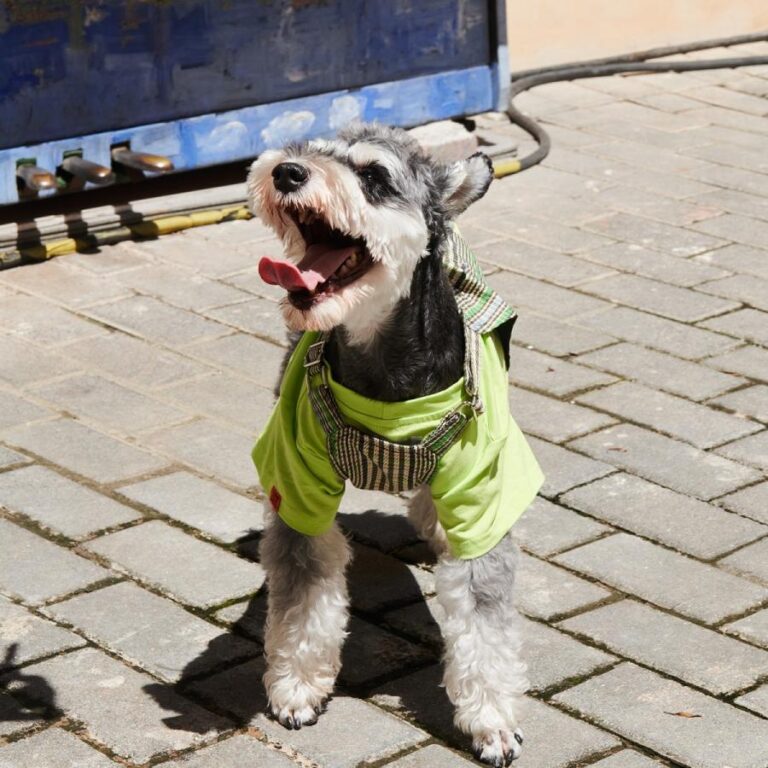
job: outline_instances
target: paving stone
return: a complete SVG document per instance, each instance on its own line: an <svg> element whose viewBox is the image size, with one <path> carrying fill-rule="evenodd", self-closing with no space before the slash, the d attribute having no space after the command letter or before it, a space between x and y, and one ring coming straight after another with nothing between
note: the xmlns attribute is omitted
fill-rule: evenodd
<svg viewBox="0 0 768 768"><path fill-rule="evenodd" d="M387 612L382 617L386 625L427 645L439 651L443 649L441 630L441 624L444 620L445 612L435 596L429 599Z"/></svg>
<svg viewBox="0 0 768 768"><path fill-rule="evenodd" d="M8 521L0 519L0 588L4 593L34 605L84 588L112 575L109 571ZM42 569L40 563L46 563Z"/></svg>
<svg viewBox="0 0 768 768"><path fill-rule="evenodd" d="M688 154L672 151L656 146L649 146L644 143L622 139L621 140L607 141L592 145L582 150L587 153L610 157L641 169L652 167L663 173L687 175L693 171L706 165ZM648 214L638 211L642 215Z"/></svg>
<svg viewBox="0 0 768 768"><path fill-rule="evenodd" d="M169 682L176 682L208 671L217 665L257 654L259 646L233 635L189 613L171 601L153 594L130 582L124 582L75 597L50 607L46 611L59 621L73 626L93 641L134 664Z"/></svg>
<svg viewBox="0 0 768 768"><path fill-rule="evenodd" d="M576 392L617 381L614 377L564 360L529 349L513 346L511 350L510 381L537 390L541 390L558 397L566 397Z"/></svg>
<svg viewBox="0 0 768 768"><path fill-rule="evenodd" d="M706 193L715 189L712 185L681 176L648 169L637 169L632 175L632 181L633 185L664 196L675 199L682 199Z"/></svg>
<svg viewBox="0 0 768 768"><path fill-rule="evenodd" d="M521 723L526 738L522 755L517 762L521 768L564 768L619 745L613 736L565 714L537 700L526 698ZM374 692L372 700L382 706L408 716L435 735L453 745L468 751L470 746L467 738L458 732L452 724L453 711L441 683L441 668L437 665L386 684ZM558 738L551 738L554 732Z"/></svg>
<svg viewBox="0 0 768 768"><path fill-rule="evenodd" d="M695 200L703 205L716 207L729 212L748 216L763 220L768 220L768 201L763 197L726 189L719 189L699 197ZM764 139L747 133L730 131L729 136L735 134L746 136L764 141ZM739 249L743 246L733 245L721 250ZM700 256L696 260L706 260L706 256ZM764 265L761 272L768 274ZM744 271L738 268L731 271ZM753 250L745 247L744 251ZM716 259L711 263L717 263ZM713 252L713 256L718 252Z"/></svg>
<svg viewBox="0 0 768 768"><path fill-rule="evenodd" d="M390 768L434 768L438 765L442 768L473 768L476 764L437 744L433 744L409 754L389 764Z"/></svg>
<svg viewBox="0 0 768 768"><path fill-rule="evenodd" d="M697 286L697 290L714 295L728 297L758 309L768 310L768 279L761 278L754 275L740 274L708 282Z"/></svg>
<svg viewBox="0 0 768 768"><path fill-rule="evenodd" d="M768 759L768 722L738 710L727 704L630 664L625 664L557 695L555 700L582 713L613 731L677 762L699 768L760 768ZM676 712L691 712L702 716L692 718L675 716Z"/></svg>
<svg viewBox="0 0 768 768"><path fill-rule="evenodd" d="M118 329L137 334L151 341L173 345L182 345L198 340L224 335L228 332L227 327L186 310L170 306L150 297L135 296L91 309L89 315Z"/></svg>
<svg viewBox="0 0 768 768"><path fill-rule="evenodd" d="M738 302L705 296L700 293L636 275L621 274L603 278L581 286L582 290L620 304L683 322L696 322L738 307Z"/></svg>
<svg viewBox="0 0 768 768"><path fill-rule="evenodd" d="M768 423L768 385L755 385L718 398L712 401L739 414L752 417L764 423Z"/></svg>
<svg viewBox="0 0 768 768"><path fill-rule="evenodd" d="M616 340L605 333L571 324L561 322L529 312L522 315L516 322L513 337L517 343L558 356L576 355L602 347Z"/></svg>
<svg viewBox="0 0 768 768"><path fill-rule="evenodd" d="M197 469L203 473L232 483L243 488L255 486L258 479L251 458L251 453L255 437L244 434L223 426L209 419L199 419L193 422L162 430L152 435L147 442L161 451L188 465Z"/></svg>
<svg viewBox="0 0 768 768"><path fill-rule="evenodd" d="M263 731L269 739L296 750L304 756L328 768L353 768L364 760L368 762L382 759L426 739L427 734L365 702L344 696L335 696L329 703L327 710L312 728L289 731L275 721L266 718L263 712L266 704L260 680L263 673L263 665L260 660L227 670L192 686L195 692L232 713L240 722L249 723Z"/></svg>
<svg viewBox="0 0 768 768"><path fill-rule="evenodd" d="M718 564L726 567L738 573L756 578L764 582L768 582L768 538L764 538L737 551L724 559L720 560Z"/></svg>
<svg viewBox="0 0 768 768"><path fill-rule="evenodd" d="M0 768L115 768L116 763L86 744L70 733L57 728L51 728L28 738L0 747Z"/></svg>
<svg viewBox="0 0 768 768"><path fill-rule="evenodd" d="M631 475L618 473L564 493L562 502L607 522L702 559L712 559L737 547L755 540L768 533L765 527L724 511L713 505L667 489Z"/></svg>
<svg viewBox="0 0 768 768"><path fill-rule="evenodd" d="M272 740L278 740L284 745L296 750L308 758L330 768L353 768L363 759L369 762L382 759L425 740L429 736L419 729L365 702L345 697L336 697L329 703L327 711L313 728L287 732L282 726L260 713L254 724Z"/></svg>
<svg viewBox="0 0 768 768"><path fill-rule="evenodd" d="M729 624L722 626L724 631L758 645L768 648L768 608L756 612L750 615Z"/></svg>
<svg viewBox="0 0 768 768"><path fill-rule="evenodd" d="M765 255L762 249L751 248L740 244L733 244L698 256L694 261L707 265L713 265L732 272L749 274L768 279L768 263L766 263ZM754 198L764 203L768 209L768 202L763 198ZM738 194L724 192L726 194Z"/></svg>
<svg viewBox="0 0 768 768"><path fill-rule="evenodd" d="M29 458L17 452L0 445L0 470L27 463L31 461Z"/></svg>
<svg viewBox="0 0 768 768"><path fill-rule="evenodd" d="M164 515L202 531L218 541L232 543L254 532L263 530L264 525L262 504L227 490L210 481L201 479L186 472L176 472L119 488L119 492L128 498L145 505ZM0 476L0 488L3 483Z"/></svg>
<svg viewBox="0 0 768 768"><path fill-rule="evenodd" d="M715 396L746 382L742 378L718 371L656 351L628 343L620 343L578 357L577 361L612 373L622 377L635 380L650 387L670 392L694 400L701 400ZM705 360L705 364L710 364L711 360Z"/></svg>
<svg viewBox="0 0 768 768"><path fill-rule="evenodd" d="M143 257L132 247L134 243L126 242L121 242L101 248L98 252L68 254L67 262L98 275L115 273L130 269L136 269L147 263L147 259Z"/></svg>
<svg viewBox="0 0 768 768"><path fill-rule="evenodd" d="M33 425L19 427L5 435L4 439L10 444L35 453L56 464L101 483L111 483L163 468L167 462L149 452L107 436L71 419L61 419Z"/></svg>
<svg viewBox="0 0 768 768"><path fill-rule="evenodd" d="M764 345L768 345L768 314L757 310L748 308L737 311L724 316L711 319L701 323L704 327Z"/></svg>
<svg viewBox="0 0 768 768"><path fill-rule="evenodd" d="M208 367L170 351L150 344L144 341L120 332L111 332L101 337L71 344L66 347L67 353L84 365L116 378L138 385L142 388L153 389L194 377L209 371Z"/></svg>
<svg viewBox="0 0 768 768"><path fill-rule="evenodd" d="M156 240L149 240L130 244L131 249L136 251L141 255L176 264L209 277L216 277L240 271L253 265L255 258L249 244L225 247L211 246L210 236L202 237L192 229L175 235L171 238L163 237ZM261 239L262 232L254 239Z"/></svg>
<svg viewBox="0 0 768 768"><path fill-rule="evenodd" d="M723 240L703 233L677 227L624 213L617 213L598 220L587 222L584 228L621 241L626 241L681 257L694 256L725 244Z"/></svg>
<svg viewBox="0 0 768 768"><path fill-rule="evenodd" d="M615 269L683 287L688 287L726 275L727 271L698 262L706 256L697 257L696 261L687 260L661 252L649 250L633 243L617 243L580 254L581 258ZM665 200L665 204L670 204L670 200Z"/></svg>
<svg viewBox="0 0 768 768"><path fill-rule="evenodd" d="M735 346L735 341L726 336L708 331L696 326L687 325L625 307L615 307L606 312L578 319L581 325L592 328L602 333L609 332L616 338L647 346L680 357L693 360L727 351ZM720 318L713 320L705 321L705 325L716 323Z"/></svg>
<svg viewBox="0 0 768 768"><path fill-rule="evenodd" d="M500 271L488 277L489 284L513 305L538 312L561 320L570 318L610 306L604 301L521 275L506 271Z"/></svg>
<svg viewBox="0 0 768 768"><path fill-rule="evenodd" d="M623 750L593 764L594 768L662 768L663 764L631 750Z"/></svg>
<svg viewBox="0 0 768 768"><path fill-rule="evenodd" d="M524 619L522 628L523 648L523 657L528 667L528 676L532 691L544 691L563 684L572 678L583 678L617 662L616 658L598 649L582 644L571 637L545 624Z"/></svg>
<svg viewBox="0 0 768 768"><path fill-rule="evenodd" d="M228 422L236 426L246 426L256 434L260 433L266 425L273 408L273 398L270 392L262 391L254 382L222 372L215 372L210 375L163 390L163 396L174 401L189 412L202 413Z"/></svg>
<svg viewBox="0 0 768 768"><path fill-rule="evenodd" d="M225 766L233 766L246 765L261 768L295 768L296 764L286 755L250 736L244 735L238 735L196 751L179 759L163 763L164 768L221 768Z"/></svg>
<svg viewBox="0 0 768 768"><path fill-rule="evenodd" d="M768 191L768 184L763 173L754 173L747 170L728 166L712 164L706 167L692 170L690 176L713 185L729 188L744 192L765 196Z"/></svg>
<svg viewBox="0 0 768 768"><path fill-rule="evenodd" d="M88 543L87 548L105 558L136 577L159 587L181 601L197 607L204 608L257 591L263 585L264 573L259 566L241 559L215 546L198 540L160 521L151 521L141 525L99 538Z"/></svg>
<svg viewBox="0 0 768 768"><path fill-rule="evenodd" d="M619 589L677 613L706 622L716 622L759 604L768 597L767 589L713 567L674 553L631 535L620 533L613 536L596 541L557 556L555 561L581 572Z"/></svg>
<svg viewBox="0 0 768 768"><path fill-rule="evenodd" d="M0 281L9 286L25 292L38 295L57 303L72 308L82 307L97 302L124 296L130 293L128 289L107 275L95 276L71 263L67 260L57 259L34 265L26 269L5 270Z"/></svg>
<svg viewBox="0 0 768 768"><path fill-rule="evenodd" d="M540 493L545 496L552 498L573 487L607 475L614 471L613 467L606 463L594 460L588 457L534 437L529 437L529 443L545 475L545 481Z"/></svg>
<svg viewBox="0 0 768 768"><path fill-rule="evenodd" d="M0 335L0 379L20 387L77 370L77 365L72 361L63 355L53 351L36 347L30 340ZM96 342L96 338L91 338L85 343L92 344Z"/></svg>
<svg viewBox="0 0 768 768"><path fill-rule="evenodd" d="M570 257L561 253L514 241L504 240L477 248L477 254L483 263L488 263L535 278L545 279L565 287L574 286L581 282L612 273L612 270L592 263ZM494 229L494 223L492 219L487 225Z"/></svg>
<svg viewBox="0 0 768 768"><path fill-rule="evenodd" d="M276 344L285 344L286 331L280 312L273 302L257 297L233 304L206 311L206 316L228 325L269 340Z"/></svg>
<svg viewBox="0 0 768 768"><path fill-rule="evenodd" d="M762 523L768 526L768 481L746 488L718 499L718 503L728 509Z"/></svg>
<svg viewBox="0 0 768 768"><path fill-rule="evenodd" d="M768 222L760 221L750 217L730 213L726 213L718 217L700 222L694 225L697 230L709 233L725 239L746 245L765 248L768 244ZM763 195L768 191L768 186L766 186Z"/></svg>
<svg viewBox="0 0 768 768"><path fill-rule="evenodd" d="M27 705L8 695L0 692L0 737L13 736L41 725L44 721L39 707L31 703ZM5 749L0 745L0 768L19 768L16 764L9 765L5 760ZM33 768L39 768L36 764Z"/></svg>
<svg viewBox="0 0 768 768"><path fill-rule="evenodd" d="M77 651L28 667L26 671L44 678L55 693L56 705L70 717L82 721L89 735L122 757L137 763L144 763L155 755L200 744L228 726L225 720L180 697L169 686L158 684L150 676L137 672L94 648ZM177 710L181 715L169 721L167 710Z"/></svg>
<svg viewBox="0 0 768 768"><path fill-rule="evenodd" d="M5 672L12 668L49 655L84 645L85 641L77 635L37 616L23 607L0 596L0 672Z"/></svg>
<svg viewBox="0 0 768 768"><path fill-rule="evenodd" d="M611 593L604 588L580 578L548 562L531 557L523 554L520 558L516 579L515 594L517 606L522 613L534 618L549 621L558 616L571 613L597 603L610 597Z"/></svg>
<svg viewBox="0 0 768 768"><path fill-rule="evenodd" d="M370 685L375 681L435 660L434 654L377 626L356 617L351 617L348 628L349 636L345 642L342 654L342 664L340 678L344 685L349 686Z"/></svg>
<svg viewBox="0 0 768 768"><path fill-rule="evenodd" d="M222 276L218 279L243 291L277 303L284 297L285 291L278 285L270 285L264 282L258 272L258 267L254 267L252 261L251 268L226 276ZM282 250L280 243L275 238L273 242L266 242L260 245L261 252L280 254Z"/></svg>
<svg viewBox="0 0 768 768"><path fill-rule="evenodd" d="M768 653L713 631L631 600L625 600L620 602L598 608L560 623L560 627L597 643L609 650L716 695L723 695L749 687L768 672Z"/></svg>
<svg viewBox="0 0 768 768"><path fill-rule="evenodd" d="M729 109L761 116L767 115L765 100L747 94L743 94L728 88L716 86L704 86L687 91L686 94L692 98ZM713 156L718 158L722 161L723 156L722 152Z"/></svg>
<svg viewBox="0 0 768 768"><path fill-rule="evenodd" d="M199 344L187 350L187 352L210 363L233 370L252 379L262 386L271 391L278 382L280 367L286 352L285 348L264 341L244 333L235 333L228 336Z"/></svg>
<svg viewBox="0 0 768 768"><path fill-rule="evenodd" d="M729 458L748 464L764 471L768 471L768 429L754 435L738 440L716 449L717 453Z"/></svg>
<svg viewBox="0 0 768 768"><path fill-rule="evenodd" d="M0 390L0 431L25 423L38 421L55 416L54 412L8 392Z"/></svg>
<svg viewBox="0 0 768 768"><path fill-rule="evenodd" d="M11 512L23 515L58 533L77 539L99 530L131 521L142 517L136 511L117 502L69 480L46 468L38 466L29 466L10 472L0 474L0 504Z"/></svg>
<svg viewBox="0 0 768 768"><path fill-rule="evenodd" d="M83 419L90 420L130 433L156 428L188 418L189 414L172 406L129 389L98 376L87 374L80 374L55 382L36 386L32 390L37 396L53 403L58 407Z"/></svg>
<svg viewBox="0 0 768 768"><path fill-rule="evenodd" d="M407 504L405 500L396 496L382 492L366 491L355 488L351 483L347 482L337 518L343 527L369 542L378 549L388 552L418 540L417 533L407 518Z"/></svg>
<svg viewBox="0 0 768 768"><path fill-rule="evenodd" d="M353 559L348 571L348 580L351 603L354 608L367 613L371 613L400 604L404 604L422 599L422 594L434 594L434 577L428 572L362 545L353 544Z"/></svg>
<svg viewBox="0 0 768 768"><path fill-rule="evenodd" d="M575 440L569 445L590 455L664 486L706 500L719 496L758 480L760 474L749 468L711 453L704 452L692 446L632 425L622 424Z"/></svg>
<svg viewBox="0 0 768 768"><path fill-rule="evenodd" d="M248 298L247 294L233 287L178 268L152 264L147 266L121 273L116 278L121 284L141 294L152 296L183 309L198 311L231 303Z"/></svg>
<svg viewBox="0 0 768 768"><path fill-rule="evenodd" d="M0 304L0 329L18 338L47 347L60 345L80 339L101 335L105 332L100 326L36 297L15 295L4 299Z"/></svg>
<svg viewBox="0 0 768 768"><path fill-rule="evenodd" d="M540 557L547 557L560 551L594 539L610 531L608 527L541 498L537 498L514 525L512 534L517 543L527 550Z"/></svg>
<svg viewBox="0 0 768 768"><path fill-rule="evenodd" d="M759 688L735 700L735 703L752 710L764 717L768 718L768 685L764 685Z"/></svg>
<svg viewBox="0 0 768 768"><path fill-rule="evenodd" d="M627 382L621 382L599 390L587 393L578 397L577 402L603 410L627 420L639 423L691 443L699 448L709 448L761 430L762 425L748 419L735 416L638 384Z"/></svg>
<svg viewBox="0 0 768 768"><path fill-rule="evenodd" d="M509 396L511 412L523 431L556 442L561 442L611 424L615 424L615 419L592 410L541 395L522 389L512 387Z"/></svg>
<svg viewBox="0 0 768 768"><path fill-rule="evenodd" d="M768 350L752 345L747 345L733 351L701 361L707 365L729 373L739 374L757 380L768 382Z"/></svg>
<svg viewBox="0 0 768 768"><path fill-rule="evenodd" d="M610 240L608 238L541 218L529 214L523 216L517 215L513 212L507 211L506 215L496 218L487 219L484 225L490 229L501 232L517 240L551 249L560 253L577 253L608 244Z"/></svg>

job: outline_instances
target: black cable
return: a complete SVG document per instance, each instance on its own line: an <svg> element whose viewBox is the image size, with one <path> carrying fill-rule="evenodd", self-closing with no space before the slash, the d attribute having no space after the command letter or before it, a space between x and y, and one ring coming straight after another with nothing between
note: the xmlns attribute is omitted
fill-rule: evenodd
<svg viewBox="0 0 768 768"><path fill-rule="evenodd" d="M636 60L643 56L656 57L720 46L725 42L721 40L687 45L635 53L617 57L587 61L580 64L570 64L529 71L512 76L507 114L511 122L517 125L536 141L538 148L520 160L498 161L495 165L497 178L527 169L541 162L548 154L551 148L551 139L542 126L533 119L519 111L513 104L514 97L525 90L548 83L606 76L622 73L659 72L680 72L762 65L768 65L768 56L740 57L698 61L676 61L654 62ZM730 45L735 40L741 43L768 40L768 35L762 34L729 39Z"/></svg>

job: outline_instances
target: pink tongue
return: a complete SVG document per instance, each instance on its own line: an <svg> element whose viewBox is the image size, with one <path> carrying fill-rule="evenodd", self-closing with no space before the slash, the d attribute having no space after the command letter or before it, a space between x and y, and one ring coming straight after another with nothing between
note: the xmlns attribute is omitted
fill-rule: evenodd
<svg viewBox="0 0 768 768"><path fill-rule="evenodd" d="M270 285L278 285L290 292L305 290L311 292L315 291L319 284L326 281L358 247L354 246L338 249L333 249L321 244L314 244L308 248L305 256L298 265L283 259L275 259L265 256L260 261L258 267L260 278Z"/></svg>

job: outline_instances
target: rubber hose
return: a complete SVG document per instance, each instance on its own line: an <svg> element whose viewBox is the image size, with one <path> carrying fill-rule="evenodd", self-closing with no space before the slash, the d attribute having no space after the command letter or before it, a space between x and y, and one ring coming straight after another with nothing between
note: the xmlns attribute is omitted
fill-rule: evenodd
<svg viewBox="0 0 768 768"><path fill-rule="evenodd" d="M658 72L680 72L751 66L768 65L768 56L740 57L698 61L676 61L654 62L633 60L647 54L657 56L694 50L704 50L704 44L700 44L635 53L609 60L596 60L544 69L531 74L524 73L512 77L507 114L511 122L529 134L537 142L537 147L533 152L521 159L514 158L494 161L494 174L498 179L527 169L539 163L548 155L551 148L551 140L545 129L537 122L517 109L513 103L514 97L525 90L548 83L606 76L623 73ZM730 38L743 42L766 41L768 36L763 34L758 36L745 36L741 38ZM711 41L714 47L722 45L723 41Z"/></svg>

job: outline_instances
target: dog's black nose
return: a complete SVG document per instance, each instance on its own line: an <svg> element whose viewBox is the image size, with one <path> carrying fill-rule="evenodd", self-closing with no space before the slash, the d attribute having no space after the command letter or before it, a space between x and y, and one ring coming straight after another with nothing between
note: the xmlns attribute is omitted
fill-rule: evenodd
<svg viewBox="0 0 768 768"><path fill-rule="evenodd" d="M309 171L303 166L299 164L290 162L279 163L273 170L272 174L274 185L276 189L285 194L293 192L297 190L306 183L309 176Z"/></svg>

